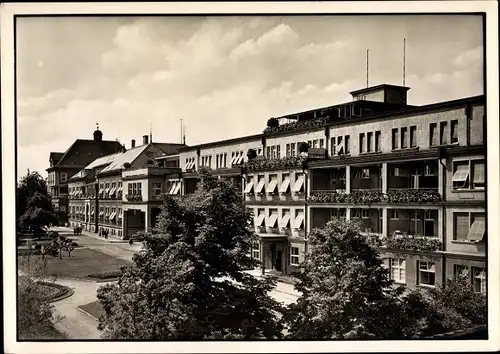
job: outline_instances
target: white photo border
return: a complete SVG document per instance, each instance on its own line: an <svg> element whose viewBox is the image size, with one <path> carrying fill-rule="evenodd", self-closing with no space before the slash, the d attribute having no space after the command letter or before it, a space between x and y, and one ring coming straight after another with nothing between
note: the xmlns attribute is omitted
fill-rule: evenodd
<svg viewBox="0 0 500 354"><path fill-rule="evenodd" d="M0 4L1 56L1 110L2 152L2 203L4 291L4 351L11 353L162 353L171 352L182 353L275 352L354 352L475 351L500 350L499 335L499 314L500 252L499 237L495 237L491 230L500 230L500 216L499 169L498 49L498 3L494 1L348 1L342 2L274 2L148 3L6 3ZM488 241L488 280L489 307L488 317L489 339L460 341L446 340L386 341L319 341L191 342L85 341L45 342L16 342L16 275L15 238L7 235L15 235L15 203L16 167L14 84L14 20L16 15L97 15L194 14L207 14L305 14L403 14L486 13L485 37L486 55L487 141L488 191L487 200L489 233L493 236Z"/></svg>

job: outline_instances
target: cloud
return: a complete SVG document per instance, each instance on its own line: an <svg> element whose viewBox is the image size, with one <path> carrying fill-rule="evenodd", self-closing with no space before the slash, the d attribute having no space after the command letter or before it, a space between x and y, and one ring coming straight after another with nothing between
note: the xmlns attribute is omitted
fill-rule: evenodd
<svg viewBox="0 0 500 354"><path fill-rule="evenodd" d="M462 69L467 68L481 66L482 68L483 60L483 46L479 46L475 48L464 52L455 58L454 62L453 62L455 66Z"/></svg>
<svg viewBox="0 0 500 354"><path fill-rule="evenodd" d="M187 17L163 18L159 17L121 20L105 20L78 24L78 40L71 39L69 21L63 28L46 22L47 31L39 28L22 41L19 62L20 84L23 88L18 97L19 169L24 172L28 168L45 171L50 151L63 151L77 138L91 138L96 122L100 125L106 139L113 140L118 137L128 145L130 140L149 132L149 121L153 127L153 140L167 142L179 142L180 118L185 121L188 145L258 133L263 130L268 118L343 102L351 99L349 92L365 86L365 52L369 45L371 61L370 83L400 83L399 59L389 53L400 51L400 44L387 40L387 35L417 26L419 22L398 21L396 30L387 22L378 22L365 17L360 21L330 18L318 18L313 21L297 17ZM410 103L422 104L482 93L482 50L469 28L454 27L436 19L433 27L445 26L432 37L411 38L408 84L412 88L409 93ZM425 48L432 48L433 56L415 54L426 52ZM57 41L51 41L53 29L58 28ZM353 25L358 33L367 35L352 36ZM69 59L60 55L68 52ZM46 33L38 39L38 33Z"/></svg>

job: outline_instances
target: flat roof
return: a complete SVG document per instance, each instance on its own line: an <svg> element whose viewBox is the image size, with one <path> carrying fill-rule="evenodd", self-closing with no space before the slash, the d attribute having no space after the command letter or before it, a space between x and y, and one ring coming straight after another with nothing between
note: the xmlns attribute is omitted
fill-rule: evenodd
<svg viewBox="0 0 500 354"><path fill-rule="evenodd" d="M360 93L369 92L383 88L393 88L395 89L407 91L411 89L408 87L396 85L386 84L381 84L379 85L373 86L360 89L356 90L350 92L351 95L355 95Z"/></svg>

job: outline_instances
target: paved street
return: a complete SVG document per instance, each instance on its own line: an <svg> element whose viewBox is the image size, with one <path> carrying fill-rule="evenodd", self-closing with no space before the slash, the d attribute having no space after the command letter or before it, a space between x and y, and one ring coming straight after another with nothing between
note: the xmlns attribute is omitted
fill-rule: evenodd
<svg viewBox="0 0 500 354"><path fill-rule="evenodd" d="M54 303L57 314L62 315L65 317L62 321L56 324L57 329L67 334L70 339L99 339L101 334L97 329L97 322L94 318L78 309L78 307L97 300L96 293L97 289L107 283L99 283L90 281L66 279L59 278L55 282L69 287L74 290L74 294L68 298ZM126 260L130 260L134 254L140 250L141 246L139 243L130 244L123 242L114 242L106 241L95 235L88 233L77 236L73 235L72 229L58 227L52 229L58 232L73 239L82 246L91 248L107 254L114 257ZM270 293L275 299L285 304L295 301L298 295L291 285L279 282L276 289ZM257 270L248 272L256 276L260 276L260 270Z"/></svg>

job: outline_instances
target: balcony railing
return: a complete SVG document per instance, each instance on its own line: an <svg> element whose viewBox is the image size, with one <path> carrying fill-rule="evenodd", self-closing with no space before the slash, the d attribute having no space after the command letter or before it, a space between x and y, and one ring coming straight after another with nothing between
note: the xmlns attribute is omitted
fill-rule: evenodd
<svg viewBox="0 0 500 354"><path fill-rule="evenodd" d="M127 194L126 197L127 201L142 201L142 195L140 194Z"/></svg>
<svg viewBox="0 0 500 354"><path fill-rule="evenodd" d="M330 117L324 117L316 119L302 121L298 121L289 123L282 124L276 127L267 127L264 131L264 135L273 135L278 134L284 132L289 132L294 131L300 129L307 128L322 127L330 121Z"/></svg>
<svg viewBox="0 0 500 354"><path fill-rule="evenodd" d="M418 252L433 252L441 250L442 243L437 237L416 236L398 233L393 233L385 237L377 234L368 234L367 236L369 241L373 246L378 247L397 250L402 250Z"/></svg>
<svg viewBox="0 0 500 354"><path fill-rule="evenodd" d="M352 191L349 193L334 191L312 191L309 201L318 203L361 204L373 204L377 203L400 204L438 204L442 202L442 196L435 190L411 189L402 189L398 190L390 190L385 194L380 191L372 190L360 190Z"/></svg>
<svg viewBox="0 0 500 354"><path fill-rule="evenodd" d="M278 159L257 158L252 160L247 161L243 166L247 171L258 170L271 169L290 168L294 168L301 167L304 158L296 156L297 157L285 157Z"/></svg>

